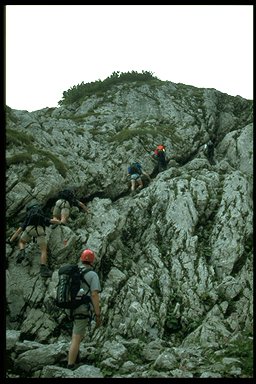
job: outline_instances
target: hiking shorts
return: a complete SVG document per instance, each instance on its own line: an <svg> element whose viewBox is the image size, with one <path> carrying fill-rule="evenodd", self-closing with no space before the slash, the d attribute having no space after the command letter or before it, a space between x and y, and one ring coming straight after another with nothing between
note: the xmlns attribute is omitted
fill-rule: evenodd
<svg viewBox="0 0 256 384"><path fill-rule="evenodd" d="M73 324L73 333L77 335L84 336L86 332L87 328L88 330L89 323L90 321L88 316L87 318L83 319L74 319Z"/></svg>
<svg viewBox="0 0 256 384"><path fill-rule="evenodd" d="M131 175L131 180L133 180L140 181L138 180L142 177L138 174L136 173Z"/></svg>
<svg viewBox="0 0 256 384"><path fill-rule="evenodd" d="M60 220L61 216L61 213L67 216L68 214L69 216L70 208L70 203L67 201L62 199L58 199L56 203L53 210L53 216L59 218Z"/></svg>
<svg viewBox="0 0 256 384"><path fill-rule="evenodd" d="M31 226L27 226L23 232L20 238L20 240L22 240L25 242L29 242L33 236L34 237L35 237L38 245L45 244L46 244L46 237L45 230L43 227L39 226L35 227L30 225Z"/></svg>

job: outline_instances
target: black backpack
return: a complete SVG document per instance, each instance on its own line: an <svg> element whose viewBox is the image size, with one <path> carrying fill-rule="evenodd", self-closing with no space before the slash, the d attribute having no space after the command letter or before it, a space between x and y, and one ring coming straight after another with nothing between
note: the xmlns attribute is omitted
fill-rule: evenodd
<svg viewBox="0 0 256 384"><path fill-rule="evenodd" d="M58 196L58 199L62 199L66 200L72 205L76 200L76 198L73 190L69 189L65 189L61 191Z"/></svg>
<svg viewBox="0 0 256 384"><path fill-rule="evenodd" d="M34 227L40 226L45 227L45 217L44 213L40 204L33 204L35 205L31 205L27 206L26 210L27 210L26 216L27 226L29 225L36 226Z"/></svg>
<svg viewBox="0 0 256 384"><path fill-rule="evenodd" d="M91 304L91 298L89 294L90 288L88 284L84 278L84 274L90 271L92 269L84 270L80 269L77 264L67 264L61 267L60 267L58 272L59 280L57 285L57 289L55 303L57 307L65 309L75 309L82 304ZM88 291L83 295L77 295L81 287L81 281L85 282L88 287Z"/></svg>

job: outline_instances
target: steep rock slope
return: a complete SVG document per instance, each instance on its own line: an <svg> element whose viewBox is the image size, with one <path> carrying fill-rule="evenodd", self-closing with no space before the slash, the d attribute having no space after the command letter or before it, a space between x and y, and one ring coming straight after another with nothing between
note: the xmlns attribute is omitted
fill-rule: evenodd
<svg viewBox="0 0 256 384"><path fill-rule="evenodd" d="M251 372L253 307L252 288L252 216L253 212L252 193L253 145L252 102L238 97L232 97L212 89L204 89L168 82L153 83L116 85L102 94L84 98L81 102L53 109L48 108L31 112L6 109L6 198L7 238L12 234L24 216L26 203L34 197L42 202L46 213L50 216L57 192L66 184L75 187L79 199L87 204L89 211L88 215L73 207L68 227L47 228L47 235L50 265L54 272L52 278L43 281L39 274L39 252L36 244L30 243L26 250L32 265L16 265L17 247L6 246L7 270L7 297L8 301L7 324L8 377L109 377L249 377ZM76 262L83 247L91 247L97 254L96 268L102 281L102 304L103 326L96 330L93 325L81 349L82 366L70 374L64 367L70 336L67 315L54 306L58 267L67 262ZM164 143L171 158L167 170L159 174L138 194L131 196L127 179L127 167L132 159L141 162L146 172L152 173L154 165L150 156L158 143ZM204 154L203 147L210 137L215 144L215 165L210 164Z"/></svg>

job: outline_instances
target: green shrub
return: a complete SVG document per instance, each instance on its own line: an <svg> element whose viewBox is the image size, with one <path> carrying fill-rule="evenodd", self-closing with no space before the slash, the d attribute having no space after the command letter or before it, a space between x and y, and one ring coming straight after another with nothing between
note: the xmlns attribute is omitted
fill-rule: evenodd
<svg viewBox="0 0 256 384"><path fill-rule="evenodd" d="M20 153L6 159L6 163L7 167L8 167L13 164L17 164L21 163L25 164L32 163L34 167L43 168L44 168L50 165L49 159L50 160L51 160L58 171L65 179L67 172L67 170L66 165L54 155L51 152L40 150L29 145L25 148L27 148L27 152L25 153ZM32 159L32 154L36 154L43 157L43 158L39 159L36 163L33 163Z"/></svg>
<svg viewBox="0 0 256 384"><path fill-rule="evenodd" d="M239 359L241 362L242 373L243 377L253 377L253 339L254 338L249 335L242 335L242 336L238 338L235 342L229 343L228 347L226 350L225 357L230 357Z"/></svg>
<svg viewBox="0 0 256 384"><path fill-rule="evenodd" d="M64 178L65 178L67 173L67 169L64 163L56 157L56 156L49 152L45 151L40 151L41 153L45 155L47 159L49 159L53 162L55 167L62 176Z"/></svg>
<svg viewBox="0 0 256 384"><path fill-rule="evenodd" d="M19 146L22 144L28 145L32 142L34 141L34 137L31 135L26 134L23 132L14 130L10 128L6 129L6 144L9 145L13 144Z"/></svg>
<svg viewBox="0 0 256 384"><path fill-rule="evenodd" d="M32 157L31 153L27 153L27 152L25 153L20 153L13 156L9 158L6 158L6 163L7 167L8 167L13 164L17 164L24 163L22 164L31 163L32 159Z"/></svg>
<svg viewBox="0 0 256 384"><path fill-rule="evenodd" d="M157 80L160 84L161 80L156 77L154 77L152 72L144 71L141 73L134 71L123 73L117 72L113 72L110 77L107 77L104 81L99 80L89 83L82 83L72 87L68 91L64 91L62 99L58 103L58 105L68 105L73 103L78 102L86 97L93 95L97 95L99 97L104 96L105 92L115 85L130 82L147 82L154 80L154 84Z"/></svg>

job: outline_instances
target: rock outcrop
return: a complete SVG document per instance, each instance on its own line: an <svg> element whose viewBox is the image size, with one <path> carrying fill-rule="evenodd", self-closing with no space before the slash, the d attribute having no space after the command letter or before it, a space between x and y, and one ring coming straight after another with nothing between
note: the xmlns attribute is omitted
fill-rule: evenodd
<svg viewBox="0 0 256 384"><path fill-rule="evenodd" d="M7 354L6 377L46 378L63 377L111 377L122 378L147 377L190 378L217 377L252 377L253 275L253 207L252 188L253 166L253 132L252 101L227 95L213 89L200 89L186 85L160 81L156 83L117 85L99 95L93 95L71 105L29 112L6 108L6 203L7 239L13 233L24 217L26 203L35 197L42 202L46 214L51 216L55 198L59 190L68 185L74 187L78 197L90 209L87 214L73 207L68 227L47 228L49 263L54 272L51 278L43 279L39 273L39 250L36 243L31 243L25 248L31 264L16 264L18 248L6 244L6 293L8 304L6 312L6 344ZM71 324L66 313L55 306L54 301L59 267L68 262L77 262L84 247L92 248L97 256L96 268L102 284L101 298L103 325L97 330L93 321L81 346L79 367L73 371L66 370L66 362L71 333ZM127 167L132 159L141 162L145 171L150 174L154 166L150 156L158 143L165 143L170 160L167 170L158 174L137 195L131 196L127 176ZM203 147L210 137L215 145L214 164L210 164L203 151Z"/></svg>

